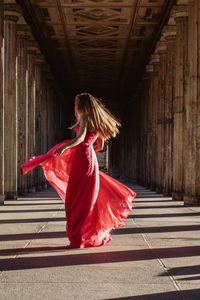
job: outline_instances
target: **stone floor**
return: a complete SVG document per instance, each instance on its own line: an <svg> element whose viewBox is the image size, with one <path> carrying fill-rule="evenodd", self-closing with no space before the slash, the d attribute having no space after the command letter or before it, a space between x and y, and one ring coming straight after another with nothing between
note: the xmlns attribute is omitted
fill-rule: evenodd
<svg viewBox="0 0 200 300"><path fill-rule="evenodd" d="M97 248L75 249L65 249L64 247L68 242L65 231L65 215L63 203L52 188L23 197L16 201L7 200L4 206L0 206L0 257L0 300L49 299L138 299L151 300L160 299L200 299L200 207L184 207L182 202L172 200L150 191L136 184L132 184L122 181L137 192L132 212L126 220L126 226L113 231L111 242L105 246Z"/></svg>

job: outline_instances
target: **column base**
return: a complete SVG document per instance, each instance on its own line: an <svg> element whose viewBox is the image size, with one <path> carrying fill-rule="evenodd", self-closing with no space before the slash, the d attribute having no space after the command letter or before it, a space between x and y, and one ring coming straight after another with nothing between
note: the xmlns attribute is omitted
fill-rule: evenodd
<svg viewBox="0 0 200 300"><path fill-rule="evenodd" d="M28 189L26 188L22 190L18 190L17 195L20 196L24 196L28 193Z"/></svg>
<svg viewBox="0 0 200 300"><path fill-rule="evenodd" d="M13 192L6 192L5 195L5 200L8 199L13 200L17 200L17 193Z"/></svg>
<svg viewBox="0 0 200 300"><path fill-rule="evenodd" d="M166 197L171 197L172 195L171 191L169 191L163 190L163 195Z"/></svg>
<svg viewBox="0 0 200 300"><path fill-rule="evenodd" d="M184 205L187 206L200 206L200 196L192 196L184 195L183 200L184 198Z"/></svg>
<svg viewBox="0 0 200 300"><path fill-rule="evenodd" d="M4 195L0 195L0 205L4 205L5 196Z"/></svg>
<svg viewBox="0 0 200 300"><path fill-rule="evenodd" d="M150 190L153 191L155 191L156 187L155 188L155 184L151 184L150 186Z"/></svg>
<svg viewBox="0 0 200 300"><path fill-rule="evenodd" d="M42 185L38 185L36 188L36 191L42 191Z"/></svg>
<svg viewBox="0 0 200 300"><path fill-rule="evenodd" d="M36 188L34 187L29 187L28 189L28 193L35 193L36 192Z"/></svg>
<svg viewBox="0 0 200 300"><path fill-rule="evenodd" d="M176 191L172 192L172 200L176 200L181 201L183 200L183 192L174 192Z"/></svg>
<svg viewBox="0 0 200 300"><path fill-rule="evenodd" d="M163 194L163 189L162 188L157 186L155 189L156 193L161 194Z"/></svg>
<svg viewBox="0 0 200 300"><path fill-rule="evenodd" d="M48 187L46 183L43 183L42 186L43 189L48 189Z"/></svg>

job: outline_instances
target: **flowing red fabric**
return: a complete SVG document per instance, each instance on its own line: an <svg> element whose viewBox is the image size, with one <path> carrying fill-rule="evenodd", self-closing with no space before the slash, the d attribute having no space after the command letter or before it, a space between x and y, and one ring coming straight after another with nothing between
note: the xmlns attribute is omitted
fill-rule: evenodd
<svg viewBox="0 0 200 300"><path fill-rule="evenodd" d="M96 141L97 134L87 131L84 141L78 145L68 148L60 155L55 155L53 151L71 140L65 140L51 148L45 155L34 156L22 164L20 166L25 174L32 169L39 165L43 168L44 174L46 178L55 189L65 203L66 221L66 226L67 236L70 242L69 247L78 247L78 248L102 246L109 242L111 239L110 231L117 226L124 226L123 220L128 217L128 213L132 210L132 201L137 194L131 189L102 171L99 168L97 157L92 144ZM76 134L79 127L79 124L75 126Z"/></svg>

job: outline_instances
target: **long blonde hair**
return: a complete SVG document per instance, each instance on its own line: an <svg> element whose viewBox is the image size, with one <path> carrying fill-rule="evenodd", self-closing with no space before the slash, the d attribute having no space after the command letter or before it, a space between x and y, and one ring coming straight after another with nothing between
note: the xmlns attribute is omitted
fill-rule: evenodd
<svg viewBox="0 0 200 300"><path fill-rule="evenodd" d="M121 122L107 109L100 99L97 98L93 96L89 93L81 93L76 96L75 100L78 100L77 107L78 112L81 113L86 113L88 116L88 130L95 132L96 132L102 137L106 140L110 139L111 137L115 137L119 132L117 126L121 126ZM76 117L77 119L77 114Z"/></svg>

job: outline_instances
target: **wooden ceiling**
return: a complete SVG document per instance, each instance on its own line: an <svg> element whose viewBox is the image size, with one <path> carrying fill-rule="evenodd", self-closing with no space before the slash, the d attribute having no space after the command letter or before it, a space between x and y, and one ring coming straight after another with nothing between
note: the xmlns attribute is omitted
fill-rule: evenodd
<svg viewBox="0 0 200 300"><path fill-rule="evenodd" d="M57 70L67 83L70 76L71 86L74 85L78 91L87 90L98 93L99 96L107 91L112 91L118 94L122 90L134 85L134 81L138 76L150 54L149 52L166 16L169 5L175 1L157 0L28 0L24 1L20 0L18 2L22 5L29 22L32 27L36 29L35 33L46 53L51 57L49 52L55 53L49 61L52 64L57 65Z"/></svg>

